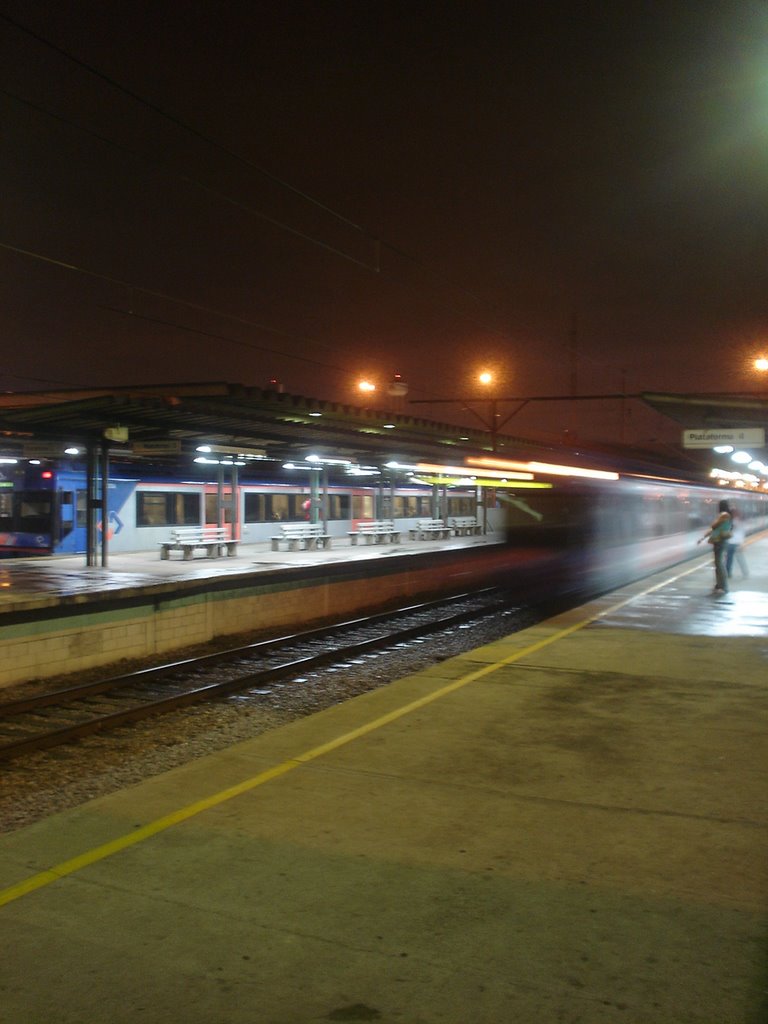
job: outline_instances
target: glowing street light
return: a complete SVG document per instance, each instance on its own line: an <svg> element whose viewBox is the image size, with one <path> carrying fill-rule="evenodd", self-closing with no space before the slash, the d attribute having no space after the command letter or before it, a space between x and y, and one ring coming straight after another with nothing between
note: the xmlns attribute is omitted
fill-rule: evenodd
<svg viewBox="0 0 768 1024"><path fill-rule="evenodd" d="M495 391L489 394L490 403L489 410L489 427L491 438L491 447L493 452L496 452L498 435L498 414L497 397ZM490 389L496 383L494 373L487 369L485 369L478 373L477 379L481 386L486 389Z"/></svg>
<svg viewBox="0 0 768 1024"><path fill-rule="evenodd" d="M764 356L760 356L754 360L754 367L759 371L763 372L768 371L768 358Z"/></svg>
<svg viewBox="0 0 768 1024"><path fill-rule="evenodd" d="M366 379L362 379L364 380L359 381L357 386L358 390L364 393L368 394L372 393L376 391L376 384Z"/></svg>

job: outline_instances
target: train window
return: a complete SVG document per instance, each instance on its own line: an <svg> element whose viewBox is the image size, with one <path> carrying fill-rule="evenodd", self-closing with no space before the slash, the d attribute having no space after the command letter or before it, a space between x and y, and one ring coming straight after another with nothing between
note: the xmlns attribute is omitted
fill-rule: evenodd
<svg viewBox="0 0 768 1024"><path fill-rule="evenodd" d="M263 494L246 492L244 496L244 521L247 523L255 523L267 521L265 500L266 496Z"/></svg>
<svg viewBox="0 0 768 1024"><path fill-rule="evenodd" d="M219 515L219 503L218 492L205 494L205 523L217 523ZM223 523L232 523L231 498L231 491L227 490L221 495L221 507L223 515Z"/></svg>
<svg viewBox="0 0 768 1024"><path fill-rule="evenodd" d="M330 495L328 501L328 518L331 520L340 520L347 521L350 517L350 495Z"/></svg>
<svg viewBox="0 0 768 1024"><path fill-rule="evenodd" d="M374 497L372 494L352 495L352 510L351 519L356 520L367 519L371 520L375 519L374 508Z"/></svg>
<svg viewBox="0 0 768 1024"><path fill-rule="evenodd" d="M175 495L175 502L176 522L185 525L198 525L200 522L200 514L201 510L200 495L193 493L180 493Z"/></svg>
<svg viewBox="0 0 768 1024"><path fill-rule="evenodd" d="M78 489L76 497L76 525L80 528L86 528L87 524L87 491Z"/></svg>
<svg viewBox="0 0 768 1024"><path fill-rule="evenodd" d="M8 529L13 515L13 492L0 492L0 522L4 529Z"/></svg>
<svg viewBox="0 0 768 1024"><path fill-rule="evenodd" d="M19 530L26 532L35 532L39 533L50 532L51 522L52 501L51 494L47 492L22 492L19 497L17 525Z"/></svg>
<svg viewBox="0 0 768 1024"><path fill-rule="evenodd" d="M395 518L416 518L422 515L429 515L431 510L428 508L426 512L422 512L422 498L414 495L396 496L394 502Z"/></svg>
<svg viewBox="0 0 768 1024"><path fill-rule="evenodd" d="M200 495L196 493L138 491L136 495L136 520L139 527L173 526L178 525L199 525L201 521L201 504Z"/></svg>
<svg viewBox="0 0 768 1024"><path fill-rule="evenodd" d="M474 496L470 497L466 496L456 496L448 495L447 501L448 515L453 516L476 516L476 499Z"/></svg>
<svg viewBox="0 0 768 1024"><path fill-rule="evenodd" d="M290 496L285 494L274 494L266 496L267 500L266 505L270 521L290 521L292 517L291 513Z"/></svg>
<svg viewBox="0 0 768 1024"><path fill-rule="evenodd" d="M137 526L162 526L169 525L165 499L165 494L161 493L137 492Z"/></svg>

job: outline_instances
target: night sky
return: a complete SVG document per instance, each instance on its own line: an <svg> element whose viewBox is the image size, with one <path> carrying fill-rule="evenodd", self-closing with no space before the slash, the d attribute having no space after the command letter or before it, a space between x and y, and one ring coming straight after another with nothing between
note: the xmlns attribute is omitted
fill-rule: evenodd
<svg viewBox="0 0 768 1024"><path fill-rule="evenodd" d="M458 422L460 404L412 405L411 400L475 396L474 374L485 365L498 372L498 395L559 395L649 391L747 391L760 387L750 361L768 346L768 4L753 2L488 3L354 2L0 2L0 186L0 319L3 341L0 386L8 390L222 380L260 386L275 376L289 392L361 404L354 382L365 374L381 386L399 372L410 384L406 399L376 399L399 412ZM680 431L632 401L528 404L505 428L515 433L643 442Z"/></svg>

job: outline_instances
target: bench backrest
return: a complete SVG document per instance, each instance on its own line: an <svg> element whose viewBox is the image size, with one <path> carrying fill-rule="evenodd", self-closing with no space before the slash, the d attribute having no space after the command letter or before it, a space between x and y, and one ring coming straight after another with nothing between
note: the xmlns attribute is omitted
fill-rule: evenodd
<svg viewBox="0 0 768 1024"><path fill-rule="evenodd" d="M192 543L198 541L213 541L226 539L226 529L222 527L181 527L172 529L171 536L174 541Z"/></svg>
<svg viewBox="0 0 768 1024"><path fill-rule="evenodd" d="M417 521L417 528L422 529L432 527L437 527L444 528L445 525L443 521L439 519L421 519Z"/></svg>
<svg viewBox="0 0 768 1024"><path fill-rule="evenodd" d="M281 530L284 536L304 537L319 536L323 535L323 528L322 524L297 523L291 523L287 524L281 524Z"/></svg>
<svg viewBox="0 0 768 1024"><path fill-rule="evenodd" d="M450 517L448 521L449 525L463 527L473 526L477 525L477 519L474 517Z"/></svg>
<svg viewBox="0 0 768 1024"><path fill-rule="evenodd" d="M361 532L369 532L394 531L394 521L383 521L377 521L359 522L357 529Z"/></svg>

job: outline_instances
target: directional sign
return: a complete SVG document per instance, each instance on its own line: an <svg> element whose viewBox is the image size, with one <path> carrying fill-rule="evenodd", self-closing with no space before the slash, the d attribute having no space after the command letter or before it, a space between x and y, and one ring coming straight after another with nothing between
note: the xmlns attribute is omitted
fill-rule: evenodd
<svg viewBox="0 0 768 1024"><path fill-rule="evenodd" d="M688 448L702 448L709 449L722 445L730 445L742 447L765 447L765 432L763 428L726 428L722 429L683 430L683 447Z"/></svg>
<svg viewBox="0 0 768 1024"><path fill-rule="evenodd" d="M133 454L138 455L150 456L153 455L167 455L180 454L181 450L181 442L178 440L169 439L159 440L134 441L132 446Z"/></svg>

